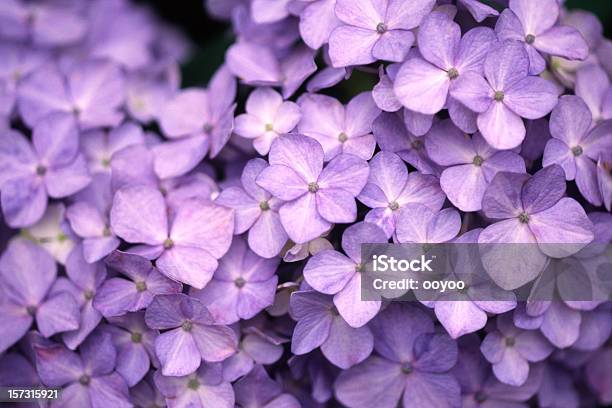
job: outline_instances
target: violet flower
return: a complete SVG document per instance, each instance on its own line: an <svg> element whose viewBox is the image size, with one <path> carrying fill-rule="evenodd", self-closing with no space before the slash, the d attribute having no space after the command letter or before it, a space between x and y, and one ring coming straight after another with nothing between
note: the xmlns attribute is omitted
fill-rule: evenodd
<svg viewBox="0 0 612 408"><path fill-rule="evenodd" d="M0 338L0 351L4 352L21 338L30 328L35 318L39 330L43 336L48 337L60 332L75 330L79 328L80 318L78 304L70 293L50 293L50 289L56 279L57 271L55 261L41 248L32 242L22 239L13 239L0 259L0 274L1 278L0 291L2 295L0 303L0 319L2 320L3 334Z"/></svg>
<svg viewBox="0 0 612 408"><path fill-rule="evenodd" d="M219 206L206 203L198 199L187 200L177 210L172 219L168 219L168 209L163 196L160 191L151 187L141 186L124 187L115 194L110 215L111 227L116 235L129 242L144 244L137 248L137 252L151 259L156 259L156 265L160 272L170 278L190 285L199 289L203 288L210 280L218 264L217 260L226 253L229 248L232 238L234 219L233 211Z"/></svg>
<svg viewBox="0 0 612 408"><path fill-rule="evenodd" d="M508 41L500 44L493 45L484 62L484 78L473 72L464 73L457 78L451 90L451 96L478 114L477 122L478 128L485 139L492 147L500 150L516 148L525 138L525 127L521 118L538 119L548 114L557 103L557 91L552 83L542 78L528 75L529 67L529 57L521 44L515 41Z"/></svg>
<svg viewBox="0 0 612 408"><path fill-rule="evenodd" d="M557 0L543 0L536 2L528 0L510 0L508 9L504 10L500 15L495 28L500 40L511 40L523 42L529 57L529 68L530 74L539 74L546 68L546 61L541 54L559 56L573 60L584 60L588 55L588 46L579 31L570 26L556 25L559 17L560 8Z"/></svg>
<svg viewBox="0 0 612 408"><path fill-rule="evenodd" d="M492 365L493 373L501 382L515 386L521 386L526 382L529 374L529 363L541 361L550 355L553 350L552 346L538 331L525 331L514 327L511 315L507 314L498 317L496 321L497 330L489 332L481 344L481 351L485 357Z"/></svg>
<svg viewBox="0 0 612 408"><path fill-rule="evenodd" d="M144 312L139 312L135 313L131 313L118 317L107 318L110 324L104 328L111 334L117 354L117 361L116 370L125 380L128 386L132 387L142 380L149 370L151 365L158 367L159 363L155 354L154 342L159 334L156 330L151 330L145 325Z"/></svg>
<svg viewBox="0 0 612 408"><path fill-rule="evenodd" d="M234 209L235 213L234 234L241 234L248 231L248 245L258 255L267 258L272 258L280 253L287 240L287 235L282 225L278 211L283 202L276 198L256 184L255 180L268 165L263 159L252 159L245 165L241 178L241 186L231 186L223 190L214 202L218 204Z"/></svg>
<svg viewBox="0 0 612 408"><path fill-rule="evenodd" d="M58 113L50 116L40 122L33 130L32 145L18 132L10 130L5 132L0 139L0 182L2 209L8 224L14 228L30 226L40 220L47 207L48 195L52 198L61 198L71 195L85 187L91 181L84 158L79 152L79 136L75 121L70 116Z"/></svg>
<svg viewBox="0 0 612 408"><path fill-rule="evenodd" d="M411 243L434 244L448 242L457 236L461 228L461 218L458 212L453 208L446 208L440 211L434 211L422 204L418 203L410 203L402 207L397 217L396 224L396 237L398 242L403 243Z"/></svg>
<svg viewBox="0 0 612 408"><path fill-rule="evenodd" d="M81 142L83 153L87 159L91 173L103 172L110 173L111 159L114 153L128 146L145 143L145 138L142 128L138 125L132 122L125 122L109 131L103 130L94 130L84 133L81 138Z"/></svg>
<svg viewBox="0 0 612 408"><path fill-rule="evenodd" d="M363 326L377 314L381 306L381 301L362 301L361 296L361 278L360 274L363 267L362 262L360 244L365 243L387 243L388 240L383 230L371 223L361 222L351 226L344 231L342 238L342 248L347 255L341 253L334 250L324 250L311 257L304 268L304 277L307 283L317 291L325 294L334 295L333 302L339 313L349 326L356 328Z"/></svg>
<svg viewBox="0 0 612 408"><path fill-rule="evenodd" d="M510 151L497 151L489 146L479 133L474 134L471 138L465 135L448 121L443 121L436 125L425 139L425 147L430 158L439 165L446 166L440 177L440 186L453 205L464 212L479 211L482 207L482 198L488 185L498 171L525 173L525 160L519 155Z"/></svg>
<svg viewBox="0 0 612 408"><path fill-rule="evenodd" d="M236 395L236 402L238 406L245 407L254 407L269 408L278 407L297 408L302 405L297 401L293 395L287 393L283 393L280 385L275 381L270 378L263 366L258 365L253 368L249 374L235 383L234 387Z"/></svg>
<svg viewBox="0 0 612 408"><path fill-rule="evenodd" d="M124 77L119 67L112 62L93 59L80 63L65 73L57 66L53 64L43 66L33 72L20 83L18 90L18 109L24 120L32 128L50 113L61 112L72 114L77 121L81 129L88 129L106 126L114 126L121 122L124 115L120 110L124 102Z"/></svg>
<svg viewBox="0 0 612 408"><path fill-rule="evenodd" d="M612 87L607 73L601 66L592 64L579 69L576 74L575 92L577 96L581 97L588 107L591 112L593 120L592 126L598 125L601 121L612 119Z"/></svg>
<svg viewBox="0 0 612 408"><path fill-rule="evenodd" d="M379 226L385 233L388 238L394 235L399 211L403 206L412 203L422 204L436 211L440 210L446 198L440 187L436 177L415 172L409 173L400 157L393 153L383 151L376 154L370 162L370 170L368 182L357 198L363 203L373 209L365 215L365 221Z"/></svg>
<svg viewBox="0 0 612 408"><path fill-rule="evenodd" d="M479 242L490 256L491 262L487 262L486 254L482 255L486 270L498 286L508 290L515 289L532 280L542 271L549 257L565 257L579 251L593 239L593 227L580 204L572 198L564 197L566 186L562 168L556 164L544 168L532 176L526 174L499 172L493 179L485 192L482 203L483 212L488 218L500 220L484 229L479 238ZM485 245L483 244L524 244L513 246ZM513 268L514 274L507 274L507 268ZM520 251L521 257L516 257L516 251Z"/></svg>
<svg viewBox="0 0 612 408"><path fill-rule="evenodd" d="M299 15L300 20L299 27L300 34L303 40L310 48L315 49L319 48L328 42L331 33L334 29L342 24L336 16L335 11L336 0L308 0L308 4L304 8Z"/></svg>
<svg viewBox="0 0 612 408"><path fill-rule="evenodd" d="M200 300L207 307L215 322L223 324L231 324L243 319L248 320L273 303L278 279L276 272L279 262L278 258L267 259L260 257L248 249L247 243L242 238L238 237L233 240L231 247L220 261L211 281L201 290L190 290L190 295Z"/></svg>
<svg viewBox="0 0 612 408"><path fill-rule="evenodd" d="M47 343L39 342L33 345L36 361L37 370L44 385L48 387L63 387L61 400L53 406L62 407L68 407L77 406L86 408L99 406L130 407L128 386L122 376L115 371L117 359L117 353L112 343L110 333L98 333L89 337L81 347L78 354L52 342Z"/></svg>
<svg viewBox="0 0 612 408"><path fill-rule="evenodd" d="M160 295L180 293L182 289L182 284L165 277L152 265L150 261L140 256L119 251L116 251L106 258L105 262L108 267L126 276L130 280L119 277L113 277L104 282L93 298L93 306L106 317L119 316L124 315L128 312L134 312L144 309L150 305L156 295Z"/></svg>
<svg viewBox="0 0 612 408"><path fill-rule="evenodd" d="M235 118L235 127L234 132L238 135L249 139L253 139L253 146L260 155L267 155L270 149L271 144L277 137L290 132L294 129L300 120L301 115L300 108L296 103L289 101L284 101L280 94L270 88L258 88L249 95L246 104L246 113L240 115Z"/></svg>
<svg viewBox="0 0 612 408"><path fill-rule="evenodd" d="M319 142L323 148L325 155L324 160L328 161L343 153L351 154L368 161L372 156L376 144L372 133L372 123L381 112L375 104L371 92L365 92L357 95L345 106L334 98L325 95L309 94L302 96L299 101L302 112L302 116L298 126L298 132L302 134L313 138Z"/></svg>
<svg viewBox="0 0 612 408"><path fill-rule="evenodd" d="M319 347L324 356L335 365L343 369L347 369L365 360L371 353L373 349L373 336L367 325L356 328L351 327L340 315L332 301L332 297L312 291L298 291L291 294L290 311L292 317L298 321L294 330L291 345L292 352L296 355L306 354Z"/></svg>
<svg viewBox="0 0 612 408"><path fill-rule="evenodd" d="M467 72L482 74L485 57L497 39L494 32L490 29L485 27L478 27L468 31L462 38L460 26L442 12L433 12L422 21L418 34L418 40L421 57L416 56L407 60L398 71L394 83L394 90L399 101L408 109L424 114L435 114L447 105L451 116L461 117L453 114L463 107L453 99L448 99L449 90L453 87L458 77Z"/></svg>
<svg viewBox="0 0 612 408"><path fill-rule="evenodd" d="M575 180L580 192L587 201L596 206L602 205L602 198L597 180L596 160L602 155L612 150L612 121L606 121L598 125L591 130L592 123L591 114L588 107L582 99L576 96L566 95L561 98L551 115L550 124L550 130L552 137L547 143L544 151L543 166L548 166L552 164L558 164L563 168L566 180Z"/></svg>
<svg viewBox="0 0 612 408"><path fill-rule="evenodd" d="M106 269L103 264L97 263L94 264L86 262L83 256L83 249L79 246L75 246L67 258L65 267L67 277L58 277L50 291L50 296L55 294L68 293L75 299L80 309L80 319L78 327L76 330L64 332L62 336L64 343L69 349L74 350L81 344L98 325L102 319L102 315L93 305L93 299L100 287L107 277Z"/></svg>
<svg viewBox="0 0 612 408"><path fill-rule="evenodd" d="M400 0L385 0L377 2L369 0L337 0L335 10L336 16L343 24L332 31L329 39L330 55L333 67L370 64L378 59L399 62L403 61L415 38L411 30L419 26L422 20L432 9L435 4L435 0L416 0L409 2L404 2Z"/></svg>
<svg viewBox="0 0 612 408"><path fill-rule="evenodd" d="M237 342L236 336L232 329L226 326L215 324L212 317L204 305L198 300L183 294L176 294L172 295L157 295L147 309L145 315L146 325L153 329L166 330L155 339L155 350L162 367L162 374L168 376L184 376L195 372L201 364L202 360L209 362L220 362L236 352Z"/></svg>
<svg viewBox="0 0 612 408"><path fill-rule="evenodd" d="M296 243L304 243L318 237L332 227L333 223L349 223L355 221L357 212L354 198L359 194L366 182L369 169L366 161L349 154L341 154L331 161L323 168L324 150L316 140L302 135L295 134L279 138L273 143L268 160L271 165L260 173L256 180L257 184L277 198L286 201L279 209L281 222L289 237Z"/></svg>
<svg viewBox="0 0 612 408"><path fill-rule="evenodd" d="M234 408L235 395L231 384L223 380L221 373L221 368L219 364L204 364L194 374L178 377L170 377L162 375L161 371L156 371L154 377L155 384L165 398L167 406L170 408L191 407L196 408L215 407L224 408Z"/></svg>
<svg viewBox="0 0 612 408"><path fill-rule="evenodd" d="M446 335L435 333L433 323L429 316L417 307L397 304L392 304L379 315L370 325L375 337L374 348L379 355L372 356L362 363L340 373L334 386L338 400L349 407L396 407L401 399L404 406L435 407L457 407L461 405L460 387L455 378L449 371L456 363L458 351L456 343Z"/></svg>

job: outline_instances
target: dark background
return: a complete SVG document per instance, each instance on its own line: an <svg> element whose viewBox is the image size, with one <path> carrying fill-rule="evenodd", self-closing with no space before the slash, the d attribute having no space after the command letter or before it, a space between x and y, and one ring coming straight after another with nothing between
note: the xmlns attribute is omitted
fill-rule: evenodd
<svg viewBox="0 0 612 408"><path fill-rule="evenodd" d="M146 4L153 7L164 20L182 29L191 40L195 47L192 57L183 66L183 85L188 86L199 84L205 84L215 71L223 62L225 51L233 40L229 23L220 22L210 18L206 13L204 7L204 0L178 0L174 1L162 0L140 0L139 3ZM597 15L605 28L605 34L607 38L612 38L612 0L567 0L566 5L570 8L578 8L590 11ZM361 88L360 84L356 81L351 81L353 86Z"/></svg>

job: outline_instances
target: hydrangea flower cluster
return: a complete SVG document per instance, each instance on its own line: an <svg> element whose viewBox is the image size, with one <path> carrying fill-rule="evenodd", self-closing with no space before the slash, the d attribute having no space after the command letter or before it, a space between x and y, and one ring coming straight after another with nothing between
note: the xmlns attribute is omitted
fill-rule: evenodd
<svg viewBox="0 0 612 408"><path fill-rule="evenodd" d="M536 280L550 260L576 254L591 243L612 243L612 47L595 15L565 8L562 0L208 0L203 4L213 17L231 23L235 39L208 85L181 89L180 64L189 56L190 43L147 9L128 0L3 0L0 5L0 243L0 386L62 387L61 397L51 407L414 407L573 407L612 404L612 302L570 300L558 293L548 301L483 301L468 291L462 300L399 302L361 299L362 243L532 243L522 256L491 274L502 292ZM572 253L558 253L549 244L567 244ZM353 85L359 77L366 78L367 87Z"/></svg>

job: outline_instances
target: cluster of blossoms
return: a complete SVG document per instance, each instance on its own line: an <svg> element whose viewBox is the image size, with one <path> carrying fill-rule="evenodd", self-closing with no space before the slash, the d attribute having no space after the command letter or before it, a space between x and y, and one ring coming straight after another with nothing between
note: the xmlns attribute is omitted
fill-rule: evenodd
<svg viewBox="0 0 612 408"><path fill-rule="evenodd" d="M547 263L567 255L589 257L589 243L612 243L612 42L604 38L601 22L589 12L565 10L562 0L207 0L204 5L215 18L230 21L236 40L207 86L181 89L179 64L189 55L188 42L147 9L125 0L4 0L0 2L0 192L2 216L0 236L0 385L62 387L62 396L52 407L314 407L318 406L377 407L525 407L536 401L541 407L573 407L612 403L612 302L567 300L559 290L549 301L482 300L467 293L462 301L391 302L361 299L361 243L532 243L516 265L505 265L490 276L505 291L535 281ZM371 80L370 90L337 97L339 88L351 88L353 76ZM548 243L566 244L575 250L560 255Z"/></svg>

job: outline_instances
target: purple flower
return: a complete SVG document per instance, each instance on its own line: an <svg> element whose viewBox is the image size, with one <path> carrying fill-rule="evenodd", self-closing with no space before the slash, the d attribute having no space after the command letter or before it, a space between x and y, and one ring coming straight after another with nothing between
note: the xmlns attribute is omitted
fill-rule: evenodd
<svg viewBox="0 0 612 408"><path fill-rule="evenodd" d="M350 407L396 407L401 398L405 407L415 406L424 407L457 407L461 405L460 388L455 377L448 371L457 363L457 344L446 335L435 332L433 321L418 307L392 304L379 315L370 325L375 337L374 348L379 355L372 356L362 363L340 373L335 383L336 397L344 404Z"/></svg>
<svg viewBox="0 0 612 408"><path fill-rule="evenodd" d="M491 366L482 355L479 349L479 340L476 335L466 337L459 342L460 351L457 364L453 370L455 376L461 385L463 407L475 408L512 407L521 408L529 406L526 402L537 393L544 373L537 364L530 369L528 378L522 386L518 387L502 383L497 379L491 371Z"/></svg>
<svg viewBox="0 0 612 408"><path fill-rule="evenodd" d="M342 237L342 248L347 255L341 253L334 250L324 250L311 257L305 267L303 272L306 282L317 291L325 294L334 295L333 302L339 313L349 326L357 328L362 326L372 319L378 312L381 306L381 301L362 301L361 296L361 278L360 273L363 267L362 262L360 244L365 243L387 243L387 238L384 232L374 224L361 222L353 225L346 229Z"/></svg>
<svg viewBox="0 0 612 408"><path fill-rule="evenodd" d="M507 314L497 318L497 330L489 332L481 344L481 351L487 360L492 364L493 372L501 382L515 386L522 386L526 381L529 374L529 362L540 362L550 355L553 350L552 346L538 331L524 331L513 326L511 315Z"/></svg>
<svg viewBox="0 0 612 408"><path fill-rule="evenodd" d="M440 12L433 12L422 21L418 35L419 50L422 57L416 56L405 62L398 71L394 83L394 90L399 101L408 109L424 114L435 114L447 105L451 116L462 106L455 107L457 101L447 98L458 77L467 72L482 74L484 60L488 52L497 39L494 32L490 29L485 27L477 27L467 32L462 39L460 26L445 14Z"/></svg>
<svg viewBox="0 0 612 408"><path fill-rule="evenodd" d="M219 323L226 324L232 324L242 319L248 320L273 303L277 285L278 277L275 273L280 260L277 258L267 259L260 257L248 249L247 242L238 236L228 251L220 261L212 279L203 290L192 291L189 293L206 305L214 320Z"/></svg>
<svg viewBox="0 0 612 408"><path fill-rule="evenodd" d="M384 0L380 1L364 0L337 0L335 10L336 16L343 24L332 31L329 39L330 55L333 67L368 64L378 59L399 62L403 61L414 41L414 35L410 30L418 27L422 20L432 9L435 4L435 0L416 0L408 2L397 0Z"/></svg>
<svg viewBox="0 0 612 408"><path fill-rule="evenodd" d="M4 353L0 359L0 385L5 387L9 386L26 387L30 387L40 385L40 381L36 370L32 365L29 360L22 355L17 353Z"/></svg>
<svg viewBox="0 0 612 408"><path fill-rule="evenodd" d="M237 339L233 330L229 327L215 324L212 317L204 305L198 300L183 294L157 295L147 309L145 315L146 323L151 329L167 330L158 336L155 342L155 348L156 354L162 366L162 374L168 376L184 376L195 372L201 364L202 360L209 362L219 362L235 353L237 346Z"/></svg>
<svg viewBox="0 0 612 408"><path fill-rule="evenodd" d="M333 249L333 245L323 236L322 237L316 238L303 244L296 244L294 245L286 251L283 257L283 262L297 262L305 259L323 250L329 249Z"/></svg>
<svg viewBox="0 0 612 408"><path fill-rule="evenodd" d="M72 350L76 349L89 335L98 325L101 320L102 316L99 311L93 307L93 299L97 291L104 281L107 275L105 267L99 263L93 264L87 263L83 257L83 249L79 246L75 246L69 255L66 261L66 272L67 278L59 276L49 292L50 296L57 294L66 293L70 294L76 301L80 309L80 321L77 330L63 332L62 337L65 345Z"/></svg>
<svg viewBox="0 0 612 408"><path fill-rule="evenodd" d="M293 333L291 346L292 352L296 355L306 354L319 347L324 356L331 362L340 368L347 369L369 357L373 348L373 335L367 326L356 328L349 326L339 313L332 301L332 297L312 291L298 291L291 294L290 306L291 316L298 321Z"/></svg>
<svg viewBox="0 0 612 408"><path fill-rule="evenodd" d="M603 154L599 159L597 163L597 171L598 183L600 191L602 198L603 204L608 211L612 211L612 153L607 158Z"/></svg>
<svg viewBox="0 0 612 408"><path fill-rule="evenodd" d="M463 5L470 13L477 22L481 22L489 17L495 17L500 14L492 7L477 0L459 0L459 3Z"/></svg>
<svg viewBox="0 0 612 408"><path fill-rule="evenodd" d="M74 115L81 129L87 129L106 126L114 126L121 122L124 115L120 110L125 98L124 85L124 77L119 67L112 62L97 60L90 60L80 63L66 73L62 72L59 67L53 64L43 66L33 72L20 83L18 90L18 103L19 111L26 123L32 127L52 112L62 112Z"/></svg>
<svg viewBox="0 0 612 408"><path fill-rule="evenodd" d="M302 117L298 126L298 132L313 138L319 142L323 148L325 155L324 160L328 161L343 153L351 154L368 161L372 156L376 144L372 133L372 123L380 113L373 100L371 92L365 92L355 96L345 107L334 98L325 95L309 94L301 97L299 101L302 112Z"/></svg>
<svg viewBox="0 0 612 408"><path fill-rule="evenodd" d="M598 350L586 366L586 377L589 383L598 395L599 399L602 404L608 404L612 402L612 387L610 387L610 382L612 375L609 368L612 363L612 349L609 347Z"/></svg>
<svg viewBox="0 0 612 408"><path fill-rule="evenodd" d="M79 354L69 350L61 345L50 342L36 342L33 346L37 370L40 376L42 383L48 387L63 387L61 400L55 405L59 407L68 407L77 406L86 408L102 406L123 407L130 407L128 387L123 377L116 372L117 353L112 343L110 333L98 333L89 337L81 347Z"/></svg>
<svg viewBox="0 0 612 408"><path fill-rule="evenodd" d="M155 355L154 345L156 338L159 334L156 330L151 330L145 325L144 312L125 314L124 316L107 318L110 324L104 328L111 334L117 354L117 363L116 370L125 380L128 386L132 387L143 379L152 364L157 367L159 364Z"/></svg>
<svg viewBox="0 0 612 408"><path fill-rule="evenodd" d="M365 215L365 221L379 226L385 233L387 237L391 237L395 232L397 219L400 209L405 205L412 203L422 204L436 211L440 210L446 198L440 187L436 177L415 172L409 173L400 157L393 153L383 151L376 154L370 162L370 170L368 182L358 197L359 201L373 209Z"/></svg>
<svg viewBox="0 0 612 408"><path fill-rule="evenodd" d="M256 365L250 373L235 383L234 387L236 395L236 402L238 406L245 407L256 407L269 408L278 407L297 408L302 405L290 394L283 393L280 385L269 377L265 369L261 365Z"/></svg>
<svg viewBox="0 0 612 408"><path fill-rule="evenodd" d="M497 151L489 146L479 133L474 134L471 138L465 135L448 121L444 121L435 125L425 140L425 147L430 158L438 164L446 167L443 171L440 178L440 186L452 204L462 211L480 211L482 198L488 185L498 171L522 173L526 172L524 159L519 155L510 151Z"/></svg>
<svg viewBox="0 0 612 408"><path fill-rule="evenodd" d="M506 244L519 243L524 245L507 246L501 245L489 245L485 247L492 262L487 262L487 256L483 255L486 270L498 285L508 290L517 288L534 279L543 269L549 257L565 257L577 252L593 240L593 227L580 204L573 199L564 196L566 187L562 168L555 164L544 168L532 176L526 174L499 172L493 179L485 192L482 203L483 212L488 218L500 220L484 229L479 238L479 244ZM514 274L507 274L508 268L513 270ZM521 256L517 257L514 251L520 251Z"/></svg>
<svg viewBox="0 0 612 408"><path fill-rule="evenodd" d="M397 241L401 243L413 243L434 244L448 242L457 236L461 228L461 218L458 212L453 208L447 208L440 211L433 211L425 205L418 203L410 203L402 207L396 221L396 233Z"/></svg>
<svg viewBox="0 0 612 408"><path fill-rule="evenodd" d="M128 242L144 244L137 248L137 252L144 254L151 259L157 259L156 264L160 272L174 280L188 284L199 289L203 288L210 280L218 264L217 260L227 252L231 243L234 220L233 211L219 206L210 204L198 199L187 200L176 211L173 217L169 219L167 206L163 196L159 190L146 186L124 187L115 194L110 215L111 227L115 234Z"/></svg>
<svg viewBox="0 0 612 408"><path fill-rule="evenodd" d="M47 208L42 218L35 224L23 230L23 236L42 247L47 252L61 265L65 265L68 256L75 245L76 238L71 232L68 224L65 219L65 207L63 203L50 204Z"/></svg>
<svg viewBox="0 0 612 408"><path fill-rule="evenodd" d="M293 130L299 122L301 115L300 108L296 103L289 101L284 101L280 94L270 88L258 88L249 95L246 104L246 113L236 117L234 132L240 136L250 139L254 139L253 146L258 153L262 155L267 155L270 149L271 144L276 138Z"/></svg>
<svg viewBox="0 0 612 408"><path fill-rule="evenodd" d="M256 364L263 364L267 365L276 363L282 357L284 350L283 344L289 341L285 338L279 336L268 330L261 330L254 326L250 326L242 330L244 335L240 342L238 352L223 361L223 378L232 382L242 377L250 372Z"/></svg>
<svg viewBox="0 0 612 408"><path fill-rule="evenodd" d="M194 168L203 159L210 147L210 157L216 157L229 139L233 128L234 101L236 89L235 79L227 68L223 66L217 72L212 79L208 89L189 88L180 92L166 104L160 116L160 125L164 134L172 140L153 147L155 157L155 171L162 178L176 177L185 174Z"/></svg>
<svg viewBox="0 0 612 408"><path fill-rule="evenodd" d="M552 137L547 143L544 151L543 166L548 166L552 164L558 164L563 168L566 180L575 180L581 194L592 204L598 206L602 205L602 197L597 181L596 161L602 155L612 151L612 121L603 122L591 130L592 121L589 109L582 99L576 96L567 95L560 98L559 103L552 112L550 122L550 130Z"/></svg>
<svg viewBox="0 0 612 408"><path fill-rule="evenodd" d="M451 96L478 114L477 121L478 128L487 142L493 147L500 150L516 148L525 138L525 127L521 118L538 119L549 113L557 103L557 91L552 83L542 78L528 75L529 65L528 55L521 44L515 41L508 41L494 46L485 59L484 66L484 78L473 72L464 73L457 78L451 90Z"/></svg>
<svg viewBox="0 0 612 408"><path fill-rule="evenodd" d="M251 4L251 12L254 23L261 24L272 23L284 19L289 16L289 11L288 7L291 0L253 0Z"/></svg>
<svg viewBox="0 0 612 408"><path fill-rule="evenodd" d="M233 408L235 400L234 391L231 384L223 380L221 372L221 368L219 364L204 364L197 371L192 374L180 377L170 377L162 375L161 371L156 371L154 377L155 384L159 390L166 399L166 403L169 408L191 407L196 408L214 407L225 408Z"/></svg>
<svg viewBox="0 0 612 408"><path fill-rule="evenodd" d="M48 195L52 198L64 198L84 188L91 180L83 157L78 151L79 135L75 122L70 116L58 113L43 120L34 128L31 145L19 132L7 130L0 139L0 181L2 209L8 224L14 228L29 226L41 219L47 207Z"/></svg>
<svg viewBox="0 0 612 408"><path fill-rule="evenodd" d="M80 320L79 307L72 295L68 293L51 293L50 289L56 279L57 271L55 262L42 248L24 239L13 239L0 259L0 274L1 278L0 289L2 295L0 303L0 317L3 329L3 334L0 339L0 351L4 352L24 335L31 326L35 317L38 329L47 338L57 333L79 329Z"/></svg>
<svg viewBox="0 0 612 408"><path fill-rule="evenodd" d="M119 151L124 148L132 145L141 144L145 142L144 134L140 126L132 122L126 122L108 131L104 130L94 130L84 133L81 138L81 143L84 154L88 162L90 171L93 173L101 172L110 173L111 159L114 153Z"/></svg>
<svg viewBox="0 0 612 408"><path fill-rule="evenodd" d="M318 237L332 227L333 223L349 223L355 221L357 214L356 204L354 199L360 192L367 180L369 169L366 161L349 154L341 154L331 161L323 168L324 150L316 140L302 135L285 135L273 143L269 156L270 166L263 170L256 179L257 184L279 199L286 201L278 210L282 224L289 237L296 243L304 243Z"/></svg>
<svg viewBox="0 0 612 408"><path fill-rule="evenodd" d="M589 53L588 45L578 30L568 26L556 25L559 15L559 4L557 0L544 0L535 2L528 0L509 0L509 9L504 10L499 17L495 29L500 40L511 40L523 42L523 45L529 56L529 68L530 74L539 74L546 68L546 61L541 54L559 56L573 60L585 60Z"/></svg>
<svg viewBox="0 0 612 408"><path fill-rule="evenodd" d="M317 49L328 42L331 33L334 29L342 24L336 16L335 11L336 0L307 0L308 4L304 8L299 15L300 20L299 27L300 34L303 40L310 48Z"/></svg>
<svg viewBox="0 0 612 408"><path fill-rule="evenodd" d="M257 255L267 258L272 258L280 253L287 240L287 235L282 225L278 210L283 202L264 190L256 184L255 180L268 165L263 159L252 159L245 166L241 178L241 186L231 186L225 189L220 193L215 202L221 205L234 209L235 215L234 234L241 234L248 231L248 245Z"/></svg>
<svg viewBox="0 0 612 408"><path fill-rule="evenodd" d="M22 42L29 41L38 46L46 47L70 45L80 40L85 35L87 28L87 21L67 4L49 3L31 3L15 0L10 0L3 4L2 13L2 28L0 28L0 38Z"/></svg>
<svg viewBox="0 0 612 408"><path fill-rule="evenodd" d="M381 66L379 69L379 82L372 88L372 96L377 106L382 110L386 112L395 112L401 109L402 105L397 98L393 88L394 81L401 65L402 64L397 63L395 64L391 64L386 67Z"/></svg>
<svg viewBox="0 0 612 408"><path fill-rule="evenodd" d="M314 51L304 46L295 47L290 53L282 58L276 55L274 51L270 46L246 41L241 41L231 46L228 50L226 56L226 62L232 73L248 85L261 86L281 86L283 98L289 98L317 68L314 59Z"/></svg>
<svg viewBox="0 0 612 408"><path fill-rule="evenodd" d="M105 281L94 296L93 301L94 308L107 317L124 315L128 312L135 312L148 307L156 295L181 293L182 285L165 277L152 265L150 261L140 256L118 251L116 251L106 258L106 265L110 268L125 275L130 280L119 277L114 277Z"/></svg>

